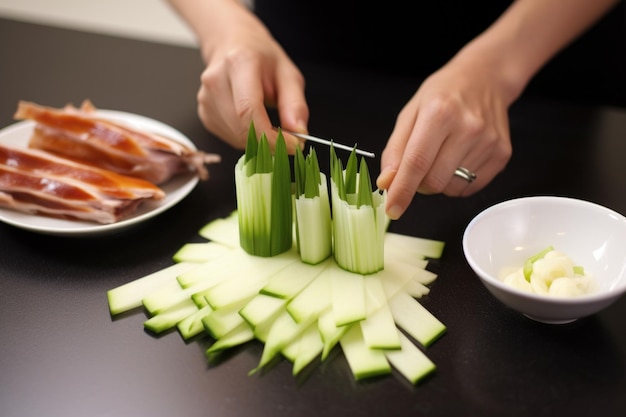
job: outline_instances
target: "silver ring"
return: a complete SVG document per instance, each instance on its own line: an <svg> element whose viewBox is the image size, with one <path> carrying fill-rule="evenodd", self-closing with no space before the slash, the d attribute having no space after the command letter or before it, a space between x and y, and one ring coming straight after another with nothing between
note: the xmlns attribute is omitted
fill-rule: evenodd
<svg viewBox="0 0 626 417"><path fill-rule="evenodd" d="M469 183L472 183L477 177L475 173L463 167L459 167L455 170L454 175L464 179Z"/></svg>

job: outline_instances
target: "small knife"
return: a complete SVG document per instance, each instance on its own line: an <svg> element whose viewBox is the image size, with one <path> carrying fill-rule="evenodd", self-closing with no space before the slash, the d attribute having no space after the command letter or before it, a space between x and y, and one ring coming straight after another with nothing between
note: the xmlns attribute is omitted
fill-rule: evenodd
<svg viewBox="0 0 626 417"><path fill-rule="evenodd" d="M375 153L358 149L337 143L331 140L324 139L306 134L294 132L289 130L281 129L282 131L290 134L299 138L322 144L345 150L350 151L355 150L355 153L371 158L375 158Z"/></svg>

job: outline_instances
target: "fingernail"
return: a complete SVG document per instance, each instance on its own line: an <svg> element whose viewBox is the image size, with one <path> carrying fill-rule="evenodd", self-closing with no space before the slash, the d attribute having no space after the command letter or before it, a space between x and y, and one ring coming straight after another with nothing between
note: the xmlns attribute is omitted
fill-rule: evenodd
<svg viewBox="0 0 626 417"><path fill-rule="evenodd" d="M392 220L398 220L402 214L403 212L402 208L400 206L394 205L387 210L387 216Z"/></svg>
<svg viewBox="0 0 626 417"><path fill-rule="evenodd" d="M305 122L301 120L297 120L295 123L296 128L295 129L296 132L301 133L308 133L308 131L307 126Z"/></svg>
<svg viewBox="0 0 626 417"><path fill-rule="evenodd" d="M389 168L385 168L379 175L376 181L376 184L379 189L388 189L390 184L396 173L396 170Z"/></svg>

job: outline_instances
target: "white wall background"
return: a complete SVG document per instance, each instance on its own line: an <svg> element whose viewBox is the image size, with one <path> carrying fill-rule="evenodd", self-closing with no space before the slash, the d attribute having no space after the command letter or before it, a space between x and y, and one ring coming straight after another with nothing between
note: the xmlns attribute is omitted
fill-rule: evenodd
<svg viewBox="0 0 626 417"><path fill-rule="evenodd" d="M171 8L166 0L0 0L0 17L94 32L151 41L194 47L196 46L194 35L184 22Z"/></svg>

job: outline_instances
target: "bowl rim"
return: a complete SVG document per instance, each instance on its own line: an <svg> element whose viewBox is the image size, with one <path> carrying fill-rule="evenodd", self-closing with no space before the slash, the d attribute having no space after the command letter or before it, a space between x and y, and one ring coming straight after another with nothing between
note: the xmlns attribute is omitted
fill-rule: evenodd
<svg viewBox="0 0 626 417"><path fill-rule="evenodd" d="M626 223L626 217L615 210L591 201L577 198L560 196L526 196L505 200L490 206L478 213L466 226L462 239L462 248L467 262L480 280L503 291L521 296L534 301L566 305L577 305L598 302L613 298L617 299L626 292L626 281L619 285L606 291L590 293L575 297L561 297L527 292L508 285L485 271L476 261L471 254L469 246L469 236L479 222L493 212L526 202L552 201L562 203L581 205L600 211Z"/></svg>

